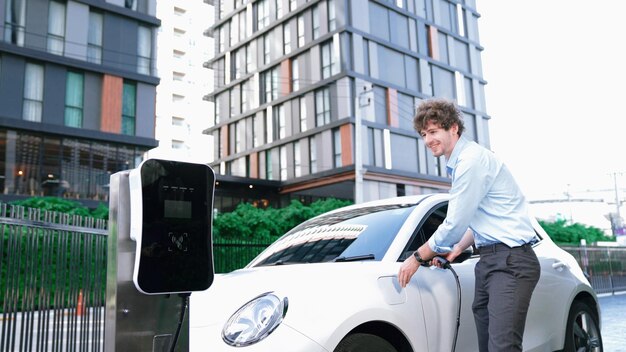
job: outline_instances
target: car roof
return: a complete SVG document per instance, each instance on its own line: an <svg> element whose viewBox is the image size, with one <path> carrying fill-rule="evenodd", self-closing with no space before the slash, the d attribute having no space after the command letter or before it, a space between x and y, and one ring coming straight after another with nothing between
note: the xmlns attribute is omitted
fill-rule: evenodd
<svg viewBox="0 0 626 352"><path fill-rule="evenodd" d="M446 193L435 193L431 194L428 194L405 196L386 198L352 205L336 209L321 215L331 214L335 212L357 209L362 208L381 206L388 205L396 205L417 204L422 202L427 199L435 201L435 202L440 201L448 200L450 194Z"/></svg>

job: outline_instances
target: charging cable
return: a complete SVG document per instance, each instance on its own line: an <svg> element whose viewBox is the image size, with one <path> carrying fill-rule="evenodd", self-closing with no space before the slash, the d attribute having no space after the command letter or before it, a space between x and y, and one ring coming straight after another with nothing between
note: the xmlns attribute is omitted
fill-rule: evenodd
<svg viewBox="0 0 626 352"><path fill-rule="evenodd" d="M456 282L457 288L457 298L458 304L456 322L456 330L453 342L452 348L452 352L455 352L458 335L460 326L461 304L461 288L459 278L457 274L453 268L448 260L440 256L437 256L432 259L439 262L442 268L450 270L453 274Z"/></svg>
<svg viewBox="0 0 626 352"><path fill-rule="evenodd" d="M189 301L189 297L191 293L181 293L178 295L182 298L180 315L179 316L179 320L177 328L169 350L170 352L174 352L178 339L184 319L185 313L187 309Z"/></svg>

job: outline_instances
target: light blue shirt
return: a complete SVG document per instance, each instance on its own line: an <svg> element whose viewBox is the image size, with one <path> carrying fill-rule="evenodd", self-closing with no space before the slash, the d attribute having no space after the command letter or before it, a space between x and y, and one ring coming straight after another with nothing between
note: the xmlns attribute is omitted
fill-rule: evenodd
<svg viewBox="0 0 626 352"><path fill-rule="evenodd" d="M448 172L452 178L449 203L446 218L428 241L430 248L437 253L449 252L455 244L459 242L468 227L473 231L475 245L479 247L501 242L511 247L525 244L535 238L535 232L530 221L527 202L507 167L489 150L461 136L454 148L446 165Z"/></svg>

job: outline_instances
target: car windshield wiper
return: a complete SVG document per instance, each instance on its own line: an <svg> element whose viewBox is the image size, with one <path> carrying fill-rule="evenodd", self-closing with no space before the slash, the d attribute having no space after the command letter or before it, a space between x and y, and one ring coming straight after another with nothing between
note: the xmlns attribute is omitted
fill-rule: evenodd
<svg viewBox="0 0 626 352"><path fill-rule="evenodd" d="M283 265L294 264L295 262L284 261L279 259L279 260L272 262L262 264L259 266L268 266Z"/></svg>
<svg viewBox="0 0 626 352"><path fill-rule="evenodd" d="M366 254L366 255L346 256L342 256L338 257L333 260L335 262L346 262L355 261L370 260L374 260L376 255L372 254Z"/></svg>

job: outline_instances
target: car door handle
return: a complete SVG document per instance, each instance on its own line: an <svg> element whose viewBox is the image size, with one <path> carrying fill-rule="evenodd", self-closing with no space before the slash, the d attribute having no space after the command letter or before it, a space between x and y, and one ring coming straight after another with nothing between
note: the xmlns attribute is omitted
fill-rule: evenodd
<svg viewBox="0 0 626 352"><path fill-rule="evenodd" d="M568 268L568 265L565 263L560 261L556 261L556 262L552 264L552 268L560 272L561 271L565 268Z"/></svg>

